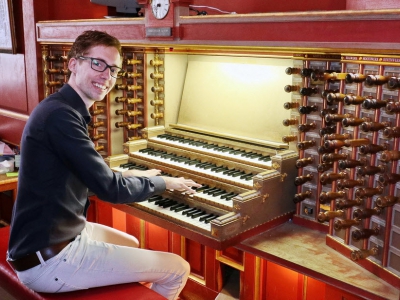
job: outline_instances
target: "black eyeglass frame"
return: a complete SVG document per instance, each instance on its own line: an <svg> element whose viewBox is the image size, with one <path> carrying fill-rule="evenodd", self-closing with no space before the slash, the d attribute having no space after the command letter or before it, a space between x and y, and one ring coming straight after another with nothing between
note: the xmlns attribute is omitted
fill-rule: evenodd
<svg viewBox="0 0 400 300"><path fill-rule="evenodd" d="M122 68L115 66L108 65L104 60L97 58L92 57L78 56L77 58L79 59L86 60L90 59L90 65L92 69L98 72L103 72L108 68L111 70L110 75L114 78L119 78L121 77L124 72L124 71ZM104 69L102 70L100 70L93 68L93 60L100 61L106 65ZM113 68L118 70L117 74L115 77L113 74ZM120 73L121 75L119 75Z"/></svg>

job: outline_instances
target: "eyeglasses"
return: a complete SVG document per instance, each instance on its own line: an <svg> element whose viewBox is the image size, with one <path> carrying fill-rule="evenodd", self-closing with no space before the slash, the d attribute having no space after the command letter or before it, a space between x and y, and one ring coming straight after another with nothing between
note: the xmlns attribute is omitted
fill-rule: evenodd
<svg viewBox="0 0 400 300"><path fill-rule="evenodd" d="M116 66L112 66L108 65L105 61L96 58L90 57L79 56L78 58L83 60L87 60L90 59L91 61L91 68L96 71L100 72L104 72L108 67L110 70L110 75L115 78L120 78L123 73L123 70L120 68Z"/></svg>

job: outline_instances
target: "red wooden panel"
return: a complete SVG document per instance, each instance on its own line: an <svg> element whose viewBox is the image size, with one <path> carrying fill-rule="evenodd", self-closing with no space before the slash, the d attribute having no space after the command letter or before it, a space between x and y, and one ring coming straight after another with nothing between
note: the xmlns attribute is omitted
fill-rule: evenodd
<svg viewBox="0 0 400 300"><path fill-rule="evenodd" d="M243 261L244 259L243 255L243 251L233 247L230 247L226 249L222 251L221 250L221 255L241 265L243 265Z"/></svg>
<svg viewBox="0 0 400 300"><path fill-rule="evenodd" d="M270 1L248 0L245 3L241 0L220 0L216 3L215 0L193 0L193 5L209 6L218 8L225 11L240 13L269 12L299 11L328 10L341 10L346 8L346 0L326 0L322 1L314 0L306 0L298 1L294 0L280 1ZM204 10L211 14L221 14L218 11L205 8L197 8L197 10Z"/></svg>
<svg viewBox="0 0 400 300"><path fill-rule="evenodd" d="M362 300L366 298L359 297L343 291L339 289L329 285L326 285L325 292L325 297L322 299L327 300L344 300L342 299L349 300ZM313 298L309 298L307 299L311 299Z"/></svg>
<svg viewBox="0 0 400 300"><path fill-rule="evenodd" d="M242 278L240 294L240 299L250 300L256 298L255 292L255 285L258 284L260 285L260 292L266 289L265 284L264 276L266 273L267 264L265 260L261 260L260 273L261 279L259 283L256 282L256 256L244 252L244 261L245 267ZM266 299L265 297L260 299Z"/></svg>
<svg viewBox="0 0 400 300"><path fill-rule="evenodd" d="M70 0L66 1L62 0L55 0L53 1L48 1L47 8L50 14L49 20L66 20L89 19L98 19L103 18L108 14L108 10L107 6L95 4L91 3L90 0L84 0L86 1L78 0Z"/></svg>
<svg viewBox="0 0 400 300"><path fill-rule="evenodd" d="M0 64L1 68L0 75L0 87L1 95L0 108L6 109L10 109L16 112L23 113L27 113L28 106L27 105L26 83L25 78L25 59L24 55L19 54L15 55L9 54L4 54L0 53Z"/></svg>
<svg viewBox="0 0 400 300"><path fill-rule="evenodd" d="M169 234L168 230L147 222L146 225L146 249L168 252L169 252Z"/></svg>
<svg viewBox="0 0 400 300"><path fill-rule="evenodd" d="M98 223L106 225L112 227L113 223L112 216L112 207L107 203L100 200L97 200L97 217Z"/></svg>
<svg viewBox="0 0 400 300"><path fill-rule="evenodd" d="M188 42L192 40L210 41L214 40L223 44L224 41L255 41L306 42L353 42L376 42L396 43L400 42L400 36L393 35L392 33L400 29L400 22L392 20L369 20L368 22L358 21L337 22L333 21L298 22L298 21L282 23L278 22L264 23L241 23L231 24L221 23L199 24L181 24L180 26L183 33L182 39ZM394 31L387 31L386 28L392 28Z"/></svg>
<svg viewBox="0 0 400 300"><path fill-rule="evenodd" d="M88 209L87 214L87 220L90 222L97 222L97 201L93 200L90 199L90 203L91 203Z"/></svg>
<svg viewBox="0 0 400 300"><path fill-rule="evenodd" d="M314 279L310 277L307 277L306 296L305 300L326 300L325 296L326 284L320 281Z"/></svg>
<svg viewBox="0 0 400 300"><path fill-rule="evenodd" d="M381 9L396 8L400 8L400 4L398 0L378 0L380 1L372 0L347 0L346 3L346 9L350 10L371 9Z"/></svg>
<svg viewBox="0 0 400 300"><path fill-rule="evenodd" d="M274 263L268 262L267 273L266 281L267 279L266 299L297 299L298 295L297 296L298 288L297 289L298 282L298 273L289 269L283 267Z"/></svg>
<svg viewBox="0 0 400 300"><path fill-rule="evenodd" d="M117 229L121 231L126 232L126 213L121 211L114 208L112 210L113 228Z"/></svg>
<svg viewBox="0 0 400 300"><path fill-rule="evenodd" d="M141 224L140 219L136 217L129 214L127 214L126 217L126 232L134 236L138 239L140 243L144 242L145 241L140 241L141 233Z"/></svg>
<svg viewBox="0 0 400 300"><path fill-rule="evenodd" d="M202 245L198 243L188 239L186 239L186 260L190 263L191 269L191 273L198 275L201 278L205 278L205 246Z"/></svg>

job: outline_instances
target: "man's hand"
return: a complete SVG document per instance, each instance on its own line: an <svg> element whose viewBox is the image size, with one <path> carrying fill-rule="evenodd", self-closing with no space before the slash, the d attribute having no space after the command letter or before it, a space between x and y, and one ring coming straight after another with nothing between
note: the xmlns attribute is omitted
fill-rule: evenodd
<svg viewBox="0 0 400 300"><path fill-rule="evenodd" d="M147 170L128 170L122 173L122 176L125 177L130 177L134 176L139 177L149 177L156 176L160 174L161 174L161 170L155 169L151 169Z"/></svg>
<svg viewBox="0 0 400 300"><path fill-rule="evenodd" d="M197 192L190 187L201 187L202 185L197 183L190 179L186 179L183 177L178 177L180 178L175 177L171 177L161 176L164 180L166 184L166 189L170 189L174 190L183 191L187 193L192 194Z"/></svg>

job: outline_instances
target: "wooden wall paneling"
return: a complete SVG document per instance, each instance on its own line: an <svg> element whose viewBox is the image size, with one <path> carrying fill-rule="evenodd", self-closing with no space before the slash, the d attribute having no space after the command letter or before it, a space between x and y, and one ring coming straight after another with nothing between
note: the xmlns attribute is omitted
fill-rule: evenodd
<svg viewBox="0 0 400 300"><path fill-rule="evenodd" d="M126 232L131 235L136 237L139 241L141 245L145 242L143 241L142 240L142 225L143 221L142 221L138 218L132 215L128 214L126 214Z"/></svg>
<svg viewBox="0 0 400 300"><path fill-rule="evenodd" d="M244 252L234 247L230 247L221 251L220 252L220 257L227 259L241 266L243 266L244 260Z"/></svg>
<svg viewBox="0 0 400 300"><path fill-rule="evenodd" d="M297 299L298 287L298 273L274 263L268 262L267 272L266 277L267 286L266 287L266 299Z"/></svg>
<svg viewBox="0 0 400 300"><path fill-rule="evenodd" d="M302 299L309 300L326 300L327 298L326 288L326 284L313 278L305 276L303 276L304 278L304 283L302 287L303 289L303 295Z"/></svg>
<svg viewBox="0 0 400 300"><path fill-rule="evenodd" d="M123 232L126 232L126 213L121 211L114 208L112 208L112 227L119 230Z"/></svg>
<svg viewBox="0 0 400 300"><path fill-rule="evenodd" d="M97 208L96 210L97 214L96 218L98 223L108 226L113 227L112 210L113 208L107 203L98 199L96 196L90 198L97 202L96 203Z"/></svg>
<svg viewBox="0 0 400 300"><path fill-rule="evenodd" d="M240 299L249 300L259 300L265 298L260 298L261 293L265 288L262 283L261 279L266 272L266 261L258 258L254 255L244 252L244 270L241 276Z"/></svg>
<svg viewBox="0 0 400 300"><path fill-rule="evenodd" d="M337 288L330 285L326 285L324 298L322 299L327 300L340 300L344 299L349 300L364 300L365 298L343 291ZM314 298L306 298L311 300L312 299L314 300Z"/></svg>
<svg viewBox="0 0 400 300"><path fill-rule="evenodd" d="M192 3L194 5L215 7L221 10L226 11L240 13L272 12L295 11L331 10L342 10L346 8L346 0L328 0L322 1L312 0L294 1L296 0L280 1L269 1L247 0L245 3L241 0L221 0L217 2L210 0L193 0ZM198 10L207 12L210 14L222 14L216 10L204 8L195 8Z"/></svg>
<svg viewBox="0 0 400 300"><path fill-rule="evenodd" d="M146 231L146 249L161 251L169 252L170 248L169 246L170 236L170 232L167 230L163 228L148 222L145 223Z"/></svg>
<svg viewBox="0 0 400 300"><path fill-rule="evenodd" d="M206 247L194 241L187 239L186 238L185 245L185 259L190 263L191 267L191 273L203 280L205 280L206 276L205 271L206 273Z"/></svg>

